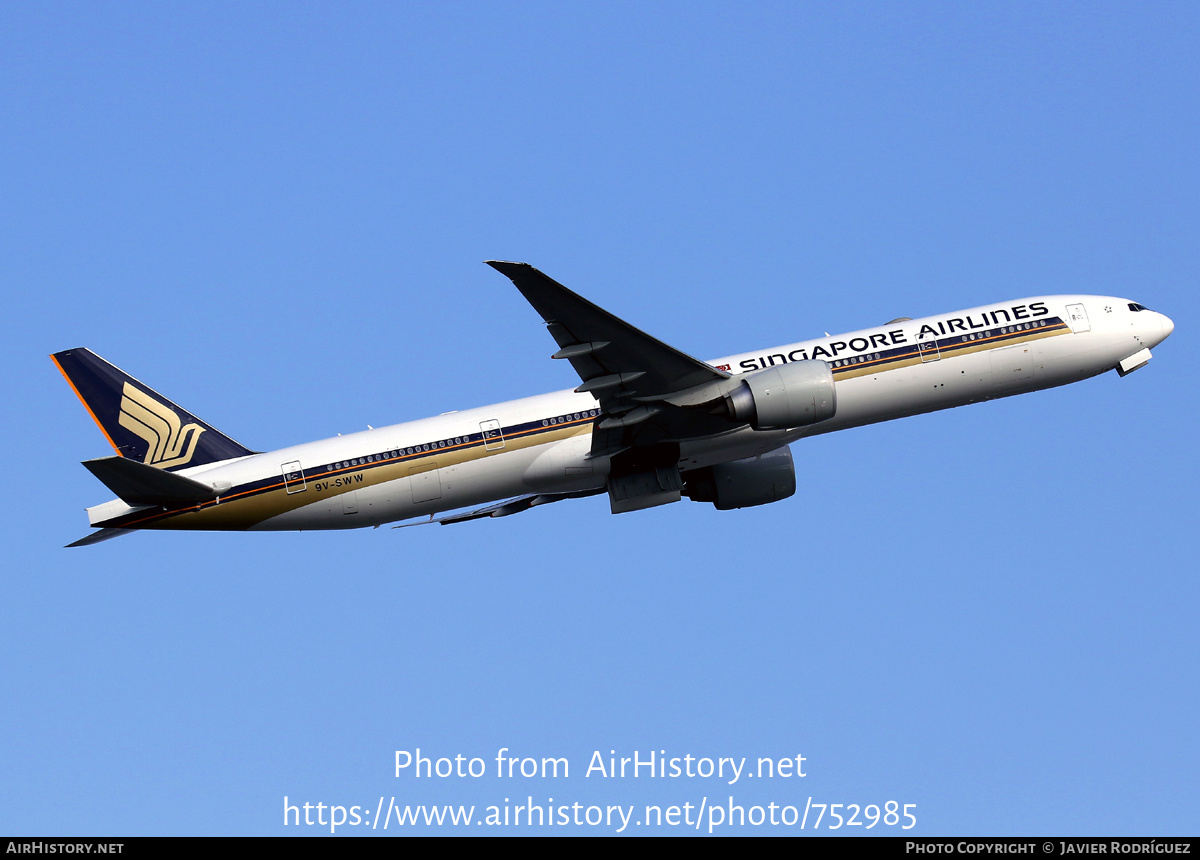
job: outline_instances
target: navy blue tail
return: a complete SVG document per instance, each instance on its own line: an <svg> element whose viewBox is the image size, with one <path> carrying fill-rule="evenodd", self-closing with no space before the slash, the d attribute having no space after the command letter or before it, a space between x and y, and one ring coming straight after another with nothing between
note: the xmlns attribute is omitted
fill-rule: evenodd
<svg viewBox="0 0 1200 860"><path fill-rule="evenodd" d="M79 348L52 354L52 358L118 454L151 466L171 471L248 455L254 453L85 348Z"/></svg>

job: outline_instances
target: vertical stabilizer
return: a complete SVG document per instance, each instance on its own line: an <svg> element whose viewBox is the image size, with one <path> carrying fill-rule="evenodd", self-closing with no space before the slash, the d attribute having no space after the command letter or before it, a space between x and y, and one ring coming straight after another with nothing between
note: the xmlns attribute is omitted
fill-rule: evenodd
<svg viewBox="0 0 1200 860"><path fill-rule="evenodd" d="M78 348L53 354L52 358L119 456L169 471L250 455L254 453L85 348Z"/></svg>

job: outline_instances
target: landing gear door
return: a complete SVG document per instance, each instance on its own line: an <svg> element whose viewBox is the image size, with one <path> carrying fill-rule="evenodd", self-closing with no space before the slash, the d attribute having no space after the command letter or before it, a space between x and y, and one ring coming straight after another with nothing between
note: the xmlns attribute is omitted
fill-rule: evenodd
<svg viewBox="0 0 1200 860"><path fill-rule="evenodd" d="M1065 307L1068 315L1069 325L1074 333L1086 332L1090 331L1090 324L1084 304L1079 303L1077 304L1070 304Z"/></svg>

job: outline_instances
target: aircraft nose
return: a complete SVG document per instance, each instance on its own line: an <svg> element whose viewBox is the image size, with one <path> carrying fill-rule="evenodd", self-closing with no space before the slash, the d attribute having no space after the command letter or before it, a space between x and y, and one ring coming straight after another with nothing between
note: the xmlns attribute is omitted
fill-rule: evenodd
<svg viewBox="0 0 1200 860"><path fill-rule="evenodd" d="M1166 315L1160 314L1160 322L1162 330L1162 337L1164 340L1173 333L1174 327L1173 321L1168 317Z"/></svg>

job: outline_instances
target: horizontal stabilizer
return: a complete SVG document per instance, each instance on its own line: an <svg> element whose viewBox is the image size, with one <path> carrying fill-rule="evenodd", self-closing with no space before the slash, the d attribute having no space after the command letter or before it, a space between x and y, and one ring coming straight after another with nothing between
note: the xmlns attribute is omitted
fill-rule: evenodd
<svg viewBox="0 0 1200 860"><path fill-rule="evenodd" d="M134 529L110 528L102 528L78 540L66 545L66 547L74 547L90 545L132 533Z"/></svg>
<svg viewBox="0 0 1200 860"><path fill-rule="evenodd" d="M219 493L210 485L130 459L116 456L85 461L81 463L121 499L131 505L162 505L168 507L180 507L215 498Z"/></svg>

